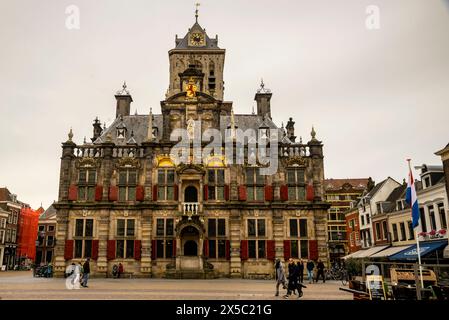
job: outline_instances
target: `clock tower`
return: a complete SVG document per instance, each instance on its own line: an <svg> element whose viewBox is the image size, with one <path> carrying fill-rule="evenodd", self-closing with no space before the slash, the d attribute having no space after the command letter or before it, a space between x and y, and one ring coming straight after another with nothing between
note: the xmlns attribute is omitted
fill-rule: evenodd
<svg viewBox="0 0 449 320"><path fill-rule="evenodd" d="M218 36L211 38L207 35L206 30L201 27L198 22L198 10L196 10L196 20L194 24L188 31L184 38L179 38L176 35L175 44L175 48L169 51L170 77L169 87L166 96L168 98L178 93L185 91L185 86L180 75L184 74L185 71L193 66L203 74L203 79L200 79L201 87L197 89L207 94L218 100L223 101L224 93L224 86L223 75L225 55L225 50L218 47Z"/></svg>

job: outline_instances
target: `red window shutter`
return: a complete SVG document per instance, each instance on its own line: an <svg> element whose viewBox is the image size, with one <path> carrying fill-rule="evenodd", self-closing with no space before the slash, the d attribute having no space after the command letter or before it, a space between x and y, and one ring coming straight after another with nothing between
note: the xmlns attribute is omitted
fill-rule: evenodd
<svg viewBox="0 0 449 320"><path fill-rule="evenodd" d="M204 199L202 200L208 200L208 186L206 183L203 187L203 195Z"/></svg>
<svg viewBox="0 0 449 320"><path fill-rule="evenodd" d="M275 258L275 241L273 240L268 240L266 241L267 255L267 259L270 260L274 260Z"/></svg>
<svg viewBox="0 0 449 320"><path fill-rule="evenodd" d="M309 201L313 201L314 199L314 189L313 185L309 184L308 184L306 188L306 200Z"/></svg>
<svg viewBox="0 0 449 320"><path fill-rule="evenodd" d="M271 185L267 185L266 187L265 185L265 201L269 201L269 202L273 201L273 187Z"/></svg>
<svg viewBox="0 0 449 320"><path fill-rule="evenodd" d="M318 245L317 240L309 240L309 259L312 260L317 260L318 258Z"/></svg>
<svg viewBox="0 0 449 320"><path fill-rule="evenodd" d="M230 192L229 185L225 185L224 188L224 197L226 201L229 201L230 199Z"/></svg>
<svg viewBox="0 0 449 320"><path fill-rule="evenodd" d="M99 185L97 185L95 191L95 201L102 201L103 195L103 186Z"/></svg>
<svg viewBox="0 0 449 320"><path fill-rule="evenodd" d="M73 254L74 240L66 240L65 243L64 254L64 258L65 260L69 260L73 259Z"/></svg>
<svg viewBox="0 0 449 320"><path fill-rule="evenodd" d="M109 200L112 201L117 201L118 199L118 187L116 186L110 186L109 191Z"/></svg>
<svg viewBox="0 0 449 320"><path fill-rule="evenodd" d="M284 240L284 259L287 260L290 258L291 254L291 245L290 240Z"/></svg>
<svg viewBox="0 0 449 320"><path fill-rule="evenodd" d="M241 260L248 260L248 240L241 240L241 250L240 257L241 255Z"/></svg>
<svg viewBox="0 0 449 320"><path fill-rule="evenodd" d="M136 188L136 201L144 201L144 187L140 185L139 184Z"/></svg>
<svg viewBox="0 0 449 320"><path fill-rule="evenodd" d="M68 198L69 201L76 201L78 197L78 189L76 185L70 185L69 189Z"/></svg>
<svg viewBox="0 0 449 320"><path fill-rule="evenodd" d="M174 200L177 201L179 200L179 188L177 184L175 184L174 187Z"/></svg>
<svg viewBox="0 0 449 320"><path fill-rule="evenodd" d="M238 189L239 191L239 201L247 201L247 191L246 186L242 185L240 185Z"/></svg>
<svg viewBox="0 0 449 320"><path fill-rule="evenodd" d="M108 240L107 243L107 260L114 260L116 257L116 241L114 240Z"/></svg>
<svg viewBox="0 0 449 320"><path fill-rule="evenodd" d="M151 259L154 260L156 259L156 240L152 240L151 253Z"/></svg>
<svg viewBox="0 0 449 320"><path fill-rule="evenodd" d="M280 189L280 193L281 201L288 201L288 186L286 185L282 185Z"/></svg>
<svg viewBox="0 0 449 320"><path fill-rule="evenodd" d="M175 257L176 257L176 253L177 247L176 242L176 238L175 238L171 241L173 241L173 249L172 256Z"/></svg>
<svg viewBox="0 0 449 320"><path fill-rule="evenodd" d="M152 199L153 201L157 201L158 199L158 187L159 186L155 185L153 187L153 195Z"/></svg>
<svg viewBox="0 0 449 320"><path fill-rule="evenodd" d="M229 260L230 260L230 240L226 240L225 247L226 259Z"/></svg>
<svg viewBox="0 0 449 320"><path fill-rule="evenodd" d="M134 240L134 259L137 260L141 260L141 240Z"/></svg>
<svg viewBox="0 0 449 320"><path fill-rule="evenodd" d="M209 258L209 241L206 237L206 239L204 239L203 246L203 253L206 258Z"/></svg>
<svg viewBox="0 0 449 320"><path fill-rule="evenodd" d="M92 243L92 255L91 259L96 261L98 258L99 244L99 240L93 240Z"/></svg>

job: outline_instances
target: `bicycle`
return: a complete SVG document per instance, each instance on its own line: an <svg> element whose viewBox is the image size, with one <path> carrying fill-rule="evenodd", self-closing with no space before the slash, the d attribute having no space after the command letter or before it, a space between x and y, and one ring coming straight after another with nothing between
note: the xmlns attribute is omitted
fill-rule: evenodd
<svg viewBox="0 0 449 320"><path fill-rule="evenodd" d="M349 281L349 275L346 269L342 268L340 271L341 275L341 279L343 287L344 286L346 286Z"/></svg>

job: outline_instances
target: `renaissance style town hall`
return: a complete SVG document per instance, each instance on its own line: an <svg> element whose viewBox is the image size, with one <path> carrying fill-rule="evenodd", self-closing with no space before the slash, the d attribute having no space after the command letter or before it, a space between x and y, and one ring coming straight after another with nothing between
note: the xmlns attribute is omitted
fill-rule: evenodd
<svg viewBox="0 0 449 320"><path fill-rule="evenodd" d="M69 264L91 258L91 275L99 277L109 277L114 265L123 264L125 272L135 277L200 278L228 277L243 278L271 278L274 274L274 259L291 257L327 261L327 212L330 205L323 199L324 187L323 145L317 138L313 128L308 143L296 138L293 118L279 128L271 119L271 92L262 84L255 94L257 109L251 114L234 114L232 102L224 100L224 75L225 50L219 47L218 38L210 38L199 24L197 19L184 38L175 38L175 48L169 51L169 86L161 106L161 114L130 115L130 107L133 100L126 84L116 95L116 119L107 127L102 127L98 119L94 120L92 141L76 145L71 129L67 141L62 144L58 201L54 205L57 211L57 225L55 255L55 274L61 277ZM191 156L184 162L176 162L170 154L177 141L171 141L170 136L175 129L185 129L190 133L217 128L224 138L228 132L255 130L258 143L272 131L278 132L277 157L278 165L275 174L261 175L262 163L249 163L248 159L252 154L246 145L242 147L246 158L243 163L227 161L224 155L213 154L201 163L194 163ZM233 135L231 141L234 156L239 145Z"/></svg>

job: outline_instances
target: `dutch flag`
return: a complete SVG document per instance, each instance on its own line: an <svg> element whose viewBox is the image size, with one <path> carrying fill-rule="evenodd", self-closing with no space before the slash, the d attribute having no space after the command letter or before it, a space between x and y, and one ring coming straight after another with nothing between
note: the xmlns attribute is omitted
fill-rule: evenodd
<svg viewBox="0 0 449 320"><path fill-rule="evenodd" d="M406 201L410 206L412 209L412 224L413 228L416 228L419 224L419 219L420 215L419 212L419 208L415 185L415 183L411 167L409 166L410 171L409 174L409 179L407 187L406 196Z"/></svg>

